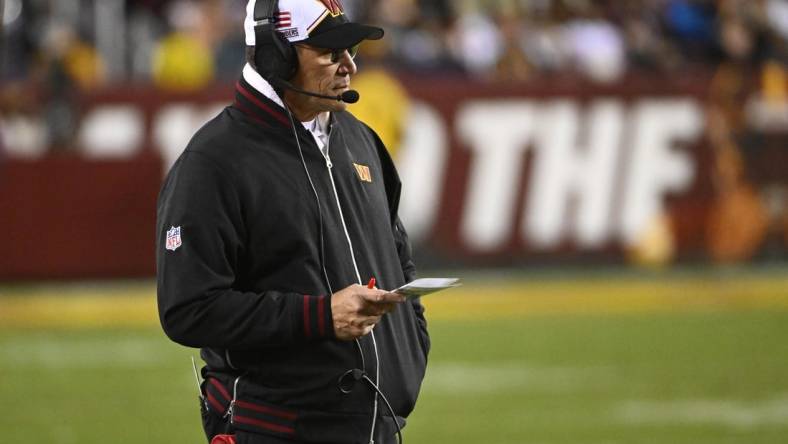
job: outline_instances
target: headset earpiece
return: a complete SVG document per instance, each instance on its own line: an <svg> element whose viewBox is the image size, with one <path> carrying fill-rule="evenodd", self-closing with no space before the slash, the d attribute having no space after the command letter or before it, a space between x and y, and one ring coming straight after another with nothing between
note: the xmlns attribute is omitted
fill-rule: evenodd
<svg viewBox="0 0 788 444"><path fill-rule="evenodd" d="M255 67L262 77L268 80L273 78L288 80L294 76L298 66L298 59L296 51L292 44L282 35L276 31L275 15L277 8L277 0L258 0L255 5L254 17L256 24L254 28L255 32L255 53L254 57ZM267 22L263 21L268 18Z"/></svg>

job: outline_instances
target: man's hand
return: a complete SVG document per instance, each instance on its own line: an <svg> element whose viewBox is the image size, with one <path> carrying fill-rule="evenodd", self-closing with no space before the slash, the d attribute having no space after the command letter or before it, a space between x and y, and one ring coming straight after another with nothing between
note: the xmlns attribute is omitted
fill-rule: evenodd
<svg viewBox="0 0 788 444"><path fill-rule="evenodd" d="M352 340L370 333L375 325L385 313L393 311L398 304L406 300L405 296L377 289L370 289L364 286L354 284L332 295L331 304L335 334L339 340Z"/></svg>

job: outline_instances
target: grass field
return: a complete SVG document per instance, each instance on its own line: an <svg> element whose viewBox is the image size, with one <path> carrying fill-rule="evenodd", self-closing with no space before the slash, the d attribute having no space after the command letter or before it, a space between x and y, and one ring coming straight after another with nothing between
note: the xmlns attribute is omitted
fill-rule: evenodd
<svg viewBox="0 0 788 444"><path fill-rule="evenodd" d="M613 274L579 277L468 278L466 287L426 299L433 343L427 378L416 410L404 432L406 443L583 443L785 443L788 434L788 274L774 271L767 273L736 273L720 275L620 276ZM196 407L196 391L188 357L197 352L169 342L157 327L152 282L116 284L0 287L0 443L203 443Z"/></svg>

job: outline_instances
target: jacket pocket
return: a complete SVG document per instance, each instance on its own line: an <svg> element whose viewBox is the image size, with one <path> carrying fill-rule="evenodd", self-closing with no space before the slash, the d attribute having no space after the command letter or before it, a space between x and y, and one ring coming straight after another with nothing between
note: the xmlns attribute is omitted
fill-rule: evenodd
<svg viewBox="0 0 788 444"><path fill-rule="evenodd" d="M429 335L426 329L426 322L423 318L423 312L419 313L417 309L413 304L409 304L414 315L414 320L417 338L426 363L431 345Z"/></svg>

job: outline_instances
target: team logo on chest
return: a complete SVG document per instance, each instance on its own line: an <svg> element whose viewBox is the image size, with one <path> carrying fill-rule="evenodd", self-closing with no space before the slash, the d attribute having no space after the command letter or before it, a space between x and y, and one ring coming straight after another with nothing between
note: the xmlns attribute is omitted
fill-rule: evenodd
<svg viewBox="0 0 788 444"><path fill-rule="evenodd" d="M364 182L368 182L371 183L372 181L370 170L368 166L359 164L353 163L360 180Z"/></svg>
<svg viewBox="0 0 788 444"><path fill-rule="evenodd" d="M166 250L174 251L182 245L181 231L181 227L176 227L172 226L166 233L166 241L165 246Z"/></svg>

